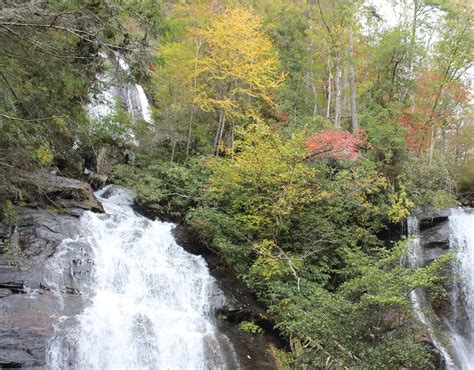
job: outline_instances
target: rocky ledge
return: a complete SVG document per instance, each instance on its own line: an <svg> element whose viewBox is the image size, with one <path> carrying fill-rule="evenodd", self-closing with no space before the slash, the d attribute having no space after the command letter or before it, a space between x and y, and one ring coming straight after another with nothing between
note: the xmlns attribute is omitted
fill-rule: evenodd
<svg viewBox="0 0 474 370"><path fill-rule="evenodd" d="M50 260L63 240L72 237L77 233L80 215L86 210L101 212L103 208L95 198L89 184L76 180L53 175L46 172L26 173L15 173L13 180L15 185L25 190L28 195L21 205L14 205L9 224L5 221L0 224L0 311L0 368L40 368L44 366L48 341L53 334L53 325L60 315L71 315L80 311L84 304L74 288L72 276L64 276L61 280L63 286L59 287L60 295L50 287L52 271L48 268ZM89 267L85 264L71 271L70 275L77 275L80 269ZM81 257L68 256L73 262ZM75 253L82 253L80 247Z"/></svg>
<svg viewBox="0 0 474 370"><path fill-rule="evenodd" d="M426 209L414 215L419 221L420 244L423 260L422 265L426 266L438 257L449 252L449 238L450 234L449 217L451 213L451 209Z"/></svg>

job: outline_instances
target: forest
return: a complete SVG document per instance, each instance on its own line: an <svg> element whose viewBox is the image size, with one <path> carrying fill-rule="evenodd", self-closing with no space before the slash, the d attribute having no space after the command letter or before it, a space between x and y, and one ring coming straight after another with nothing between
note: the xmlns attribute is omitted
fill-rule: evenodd
<svg viewBox="0 0 474 370"><path fill-rule="evenodd" d="M434 301L444 301L448 277L444 272L453 255L446 254L425 267L415 268L403 263L408 250L406 237L388 237L402 228L408 215L424 209L474 205L474 108L473 104L474 49L474 6L470 0L388 0L384 3L360 0L65 0L50 1L5 0L0 11L0 221L15 222L14 207L32 194L45 194L27 174L50 170L63 176L90 181L88 173L96 169L98 152L105 143L133 151L135 160L116 165L106 181L134 189L137 205L159 218L186 225L198 235L200 242L219 256L221 263L231 268L259 301L287 346L278 351L282 368L436 368L432 350L421 340L409 293L422 286ZM90 116L87 106L106 88L107 80L99 77L112 68L106 59L118 55L129 64L133 79L142 86L151 104L152 123L128 114L117 100L113 113L98 117Z"/></svg>

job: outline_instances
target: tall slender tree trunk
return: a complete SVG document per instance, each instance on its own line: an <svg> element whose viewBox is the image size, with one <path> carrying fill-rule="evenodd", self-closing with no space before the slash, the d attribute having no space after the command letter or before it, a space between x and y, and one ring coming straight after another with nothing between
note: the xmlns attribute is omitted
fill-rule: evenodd
<svg viewBox="0 0 474 370"><path fill-rule="evenodd" d="M223 110L222 109L219 113L218 123L217 126L216 132L213 143L213 150L215 155L217 154L217 150L218 146L219 138L221 127L223 114Z"/></svg>
<svg viewBox="0 0 474 370"><path fill-rule="evenodd" d="M219 144L223 139L225 129L226 117L224 112L222 119L221 130L219 136Z"/></svg>
<svg viewBox="0 0 474 370"><path fill-rule="evenodd" d="M411 48L410 63L410 68L413 72L415 61L415 53L416 41L417 25L418 19L419 5L418 0L413 0L413 12L412 27L410 39Z"/></svg>
<svg viewBox="0 0 474 370"><path fill-rule="evenodd" d="M173 141L172 146L172 151L170 161L172 164L174 161L175 154L177 142L175 141Z"/></svg>
<svg viewBox="0 0 474 370"><path fill-rule="evenodd" d="M460 142L461 130L464 124L464 120L459 121L461 122L456 122L455 135L456 140L455 141L455 148L454 152L455 158L455 164L458 164L460 160L461 155Z"/></svg>
<svg viewBox="0 0 474 370"><path fill-rule="evenodd" d="M218 125L214 141L214 154L217 156L219 153L219 145L222 139L224 133L225 123L226 119L224 110L222 108L219 115L219 118Z"/></svg>
<svg viewBox="0 0 474 370"><path fill-rule="evenodd" d="M331 111L332 95L332 82L333 78L331 64L330 58L328 61L328 88L327 107L326 116L329 120L330 118Z"/></svg>
<svg viewBox="0 0 474 370"><path fill-rule="evenodd" d="M349 75L350 73L349 80L350 85L351 105L351 128L353 133L357 131L359 127L358 126L357 108L356 103L356 97L355 74L355 70L354 65L355 63L353 49L353 30L351 25L349 32L349 46L350 50L349 67Z"/></svg>
<svg viewBox="0 0 474 370"><path fill-rule="evenodd" d="M314 61L313 55L314 51L314 46L309 37L308 39L308 44L307 51L310 56L310 64L308 67L307 75L308 81L309 86L310 86L313 97L313 104L312 115L315 116L318 114L317 91L317 88L315 83L313 67ZM306 11L307 13L308 23L312 22L313 10L313 6L316 0L308 0L307 2L308 6Z"/></svg>
<svg viewBox="0 0 474 370"><path fill-rule="evenodd" d="M428 165L431 166L433 162L435 145L436 137L436 127L433 125L432 124L430 136L429 148Z"/></svg>
<svg viewBox="0 0 474 370"><path fill-rule="evenodd" d="M417 27L418 13L419 7L418 0L413 0L413 10L412 29L411 40L412 46L414 46L416 41L416 33Z"/></svg>
<svg viewBox="0 0 474 370"><path fill-rule="evenodd" d="M445 154L447 149L447 128L448 127L444 126L441 128L440 143L440 149L443 154Z"/></svg>
<svg viewBox="0 0 474 370"><path fill-rule="evenodd" d="M197 69L199 57L199 52L201 45L201 41L197 39L196 44L195 62L194 66L193 93L193 99L191 108L189 126L188 130L188 134L186 150L186 159L188 158L189 154L192 136L192 130L195 108L195 102L197 90Z"/></svg>
<svg viewBox="0 0 474 370"><path fill-rule="evenodd" d="M318 114L318 110L317 97L318 99L316 84L315 85L314 73L311 69L308 73L308 75L309 85L310 85L313 97L313 104L312 115L315 116Z"/></svg>
<svg viewBox="0 0 474 370"><path fill-rule="evenodd" d="M231 143L230 145L232 149L234 142L235 129L235 125L234 122L232 122L231 131ZM232 158L234 157L233 150L232 152Z"/></svg>
<svg viewBox="0 0 474 370"><path fill-rule="evenodd" d="M341 61L340 51L338 51L336 59L336 66L335 89L336 99L335 104L336 102L335 111L335 118L334 122L336 130L341 128L342 95L341 86L342 71L340 63Z"/></svg>
<svg viewBox="0 0 474 370"><path fill-rule="evenodd" d="M341 122L344 117L346 117L347 110L346 108L347 104L346 100L346 96L347 78L347 69L344 63L341 67L341 80L340 84L341 94L341 111L340 116Z"/></svg>

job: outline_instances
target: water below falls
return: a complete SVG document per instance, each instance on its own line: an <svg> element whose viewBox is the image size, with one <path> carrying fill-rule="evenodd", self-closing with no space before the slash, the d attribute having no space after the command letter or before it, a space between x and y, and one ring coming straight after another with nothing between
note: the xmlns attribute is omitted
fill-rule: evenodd
<svg viewBox="0 0 474 370"><path fill-rule="evenodd" d="M90 256L90 274L79 279L77 288L84 297L85 307L82 313L74 317L62 317L56 328L56 335L51 341L48 356L48 367L54 369L74 368L83 369L234 369L239 367L235 352L228 338L217 329L214 318L215 310L225 303L225 297L210 274L203 257L190 254L177 244L172 234L173 224L153 221L136 214L132 208L132 196L128 190L114 186L109 186L96 193L106 211L105 215L87 212L82 216L81 233L73 240L64 240L50 267L57 276L73 272L67 250L81 246ZM86 257L81 263L87 263Z"/></svg>
<svg viewBox="0 0 474 370"><path fill-rule="evenodd" d="M450 327L453 339L453 344L460 367L466 370L474 370L474 212L470 209L453 209L449 218L450 230L450 248L456 251L456 260L454 272L459 279L452 293L451 305L453 309L451 321L455 323Z"/></svg>
<svg viewBox="0 0 474 370"><path fill-rule="evenodd" d="M440 317L441 323L445 328L445 335L439 338L429 318L424 312L431 307L422 289L416 289L410 294L417 319L425 326L435 346L443 358L444 366L448 369L474 370L474 210L468 208L450 209L449 216L449 250L454 252L454 260L452 264L452 271L454 283L451 290L451 299L449 305L449 314L444 317ZM423 264L425 258L423 249L420 244L418 221L416 217L408 217L408 233L412 236L409 243L410 251L408 258L409 265L418 266Z"/></svg>
<svg viewBox="0 0 474 370"><path fill-rule="evenodd" d="M424 292L421 288L416 288L410 292L409 296L417 319L426 329L434 345L439 352L446 368L451 369L455 366L453 360L444 344L439 341L432 326L430 319L425 313L424 309L428 304ZM417 218L411 215L407 220L408 234L412 236L409 241L409 246L410 250L407 257L408 266L421 266L423 261L423 252L420 244L419 227L419 223Z"/></svg>

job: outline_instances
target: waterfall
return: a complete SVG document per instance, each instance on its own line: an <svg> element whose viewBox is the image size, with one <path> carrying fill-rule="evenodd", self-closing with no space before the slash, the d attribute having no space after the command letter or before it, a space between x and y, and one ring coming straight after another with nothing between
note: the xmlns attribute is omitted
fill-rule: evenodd
<svg viewBox="0 0 474 370"><path fill-rule="evenodd" d="M450 328L453 339L453 346L461 368L468 370L474 369L474 257L474 213L472 209L452 209L449 219L450 231L450 248L456 251L456 261L453 272L459 279L455 285L451 297L452 315Z"/></svg>
<svg viewBox="0 0 474 370"><path fill-rule="evenodd" d="M436 337L431 321L425 313L424 308L428 307L424 293L421 288L416 288L410 292L410 298L412 302L413 309L418 320L426 329L431 338L433 344L441 354L446 368L451 369L455 368L453 360L444 345L439 342ZM423 259L422 249L420 245L419 226L418 219L414 216L409 216L407 219L408 234L410 237L408 245L410 249L407 256L408 264L414 267L421 266Z"/></svg>
<svg viewBox="0 0 474 370"><path fill-rule="evenodd" d="M48 367L54 369L214 369L239 368L235 352L227 337L217 330L213 317L216 309L225 304L225 298L209 273L205 260L200 256L190 254L177 244L172 234L173 224L151 220L136 214L132 208L132 196L128 190L114 186L109 186L96 193L106 211L105 215L87 212L82 216L81 231L75 240L64 240L59 250L65 250L83 245L90 249L92 264L90 276L79 281L77 288L87 303L84 311L72 318L63 317L56 327L56 335L51 341L48 356ZM70 270L77 261L66 260L63 253L58 253L51 265L54 274L61 275Z"/></svg>
<svg viewBox="0 0 474 370"><path fill-rule="evenodd" d="M135 213L132 207L133 195L126 189L111 185L96 193L107 213L101 214L86 212L82 215L80 231L76 238L64 240L53 257L49 261L46 284L61 302L64 293L77 295L82 311L78 313L62 304L54 330L55 334L49 344L47 363L49 369L184 369L239 369L239 361L230 340L218 330L214 317L217 309L225 305L225 297L210 274L205 259L187 252L177 244L172 233L174 224L158 221L152 221ZM131 115L152 123L148 101L142 87L136 84L118 83L117 74L107 73L98 77L107 87L88 107L90 117L99 118L113 114L117 99ZM130 68L118 53L114 59L104 54L101 58L130 78Z"/></svg>
<svg viewBox="0 0 474 370"><path fill-rule="evenodd" d="M110 71L96 77L107 87L96 96L98 97L93 97L88 107L88 111L91 117L96 118L100 118L114 113L116 100L118 100L126 111L130 113L133 117L142 119L149 123L153 123L150 105L142 86L135 83L117 83L117 74L122 74L127 79L131 79L130 67L120 54L115 54L112 58L103 53L100 53L101 58L104 60Z"/></svg>

